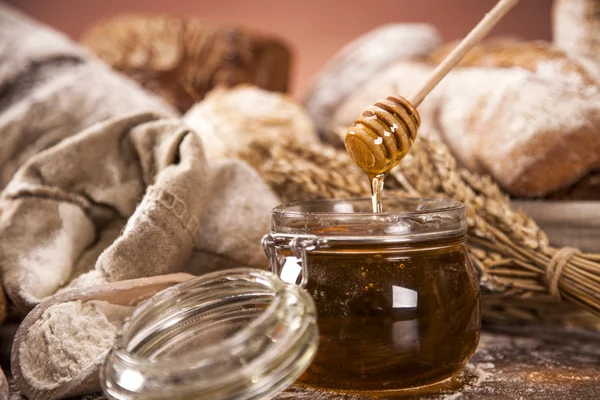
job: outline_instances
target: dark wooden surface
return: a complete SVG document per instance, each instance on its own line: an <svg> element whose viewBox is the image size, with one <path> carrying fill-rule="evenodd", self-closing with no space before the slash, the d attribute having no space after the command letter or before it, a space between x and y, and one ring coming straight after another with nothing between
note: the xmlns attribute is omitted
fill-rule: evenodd
<svg viewBox="0 0 600 400"><path fill-rule="evenodd" d="M380 399L483 400L600 400L600 334L596 333L543 328L503 328L495 327L483 332L478 350L466 368L457 377L436 386L423 390L400 392L393 394L369 395L334 393L305 388L292 388L280 395L276 400L353 400Z"/></svg>
<svg viewBox="0 0 600 400"><path fill-rule="evenodd" d="M479 348L469 364L457 377L426 390L401 392L393 394L370 395L334 393L305 388L294 387L279 395L276 400L364 400L371 399L466 400L600 400L600 333L546 328L488 327L482 334ZM102 395L89 395L78 400L106 400ZM13 389L9 400L23 400Z"/></svg>

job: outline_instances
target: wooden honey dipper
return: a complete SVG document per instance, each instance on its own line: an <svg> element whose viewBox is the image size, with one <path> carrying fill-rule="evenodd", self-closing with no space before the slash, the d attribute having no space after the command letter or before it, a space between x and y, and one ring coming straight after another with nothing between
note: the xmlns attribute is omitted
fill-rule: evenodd
<svg viewBox="0 0 600 400"><path fill-rule="evenodd" d="M407 99L400 96L393 95L375 103L366 109L361 115L350 127L345 136L345 147L356 164L368 174L371 179L377 176L386 174L404 158L417 137L417 133L421 122L419 114L416 108L435 87L462 59L477 43L481 41L502 18L507 12L517 4L520 0L501 0L497 4L445 59L433 72L423 86Z"/></svg>

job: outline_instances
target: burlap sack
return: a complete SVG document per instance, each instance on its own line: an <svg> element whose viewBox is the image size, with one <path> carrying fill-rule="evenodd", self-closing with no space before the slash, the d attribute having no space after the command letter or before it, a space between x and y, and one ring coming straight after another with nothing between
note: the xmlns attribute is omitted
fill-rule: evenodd
<svg viewBox="0 0 600 400"><path fill-rule="evenodd" d="M114 281L184 271L198 273L219 268L245 265L264 267L259 238L268 230L270 211L279 201L251 168L238 161L223 160L207 166L200 138L178 120L165 120L154 114L146 113L110 120L92 127L52 148L35 156L18 172L2 194L4 211L0 218L0 265L3 283L9 296L21 310L28 310L69 283L76 275L92 269L95 258L88 253L97 254L99 238L113 236L120 223L128 220L120 236L98 258L96 269L105 280Z"/></svg>
<svg viewBox="0 0 600 400"><path fill-rule="evenodd" d="M5 4L0 4L0 142L0 190L6 185L13 175L31 156L51 147L65 138L73 135L95 123L111 117L137 111L153 111L165 116L176 116L177 112L161 100L148 94L133 82L113 72L109 68L72 42L65 36L33 21Z"/></svg>
<svg viewBox="0 0 600 400"><path fill-rule="evenodd" d="M207 164L200 138L180 121L164 119L175 112L127 79L119 76L63 36L30 20L7 6L0 7L0 129L0 189L12 178L0 198L0 272L7 294L20 310L27 311L44 299L58 292L112 281L163 274L184 270L199 273L228 266L264 266L259 238L268 230L270 209L279 201L251 168L239 162L222 160Z"/></svg>

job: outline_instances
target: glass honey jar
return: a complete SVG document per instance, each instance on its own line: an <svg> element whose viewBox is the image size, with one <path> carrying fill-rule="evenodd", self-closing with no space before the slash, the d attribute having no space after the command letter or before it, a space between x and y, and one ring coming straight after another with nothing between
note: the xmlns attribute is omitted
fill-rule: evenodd
<svg viewBox="0 0 600 400"><path fill-rule="evenodd" d="M310 294L316 304L319 333L319 348L313 362L299 380L301 384L327 389L350 391L375 392L419 387L443 381L462 369L476 350L480 329L480 300L477 274L468 256L466 246L466 220L464 204L451 200L393 198L384 200L382 213L373 214L371 199L311 201L280 206L273 210L271 232L263 240L263 245L273 271L285 281L298 284Z"/></svg>

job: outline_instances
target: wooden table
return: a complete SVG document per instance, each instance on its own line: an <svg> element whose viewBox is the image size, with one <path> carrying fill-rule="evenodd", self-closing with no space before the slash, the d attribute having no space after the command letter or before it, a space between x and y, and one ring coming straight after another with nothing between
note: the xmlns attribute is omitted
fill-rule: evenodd
<svg viewBox="0 0 600 400"><path fill-rule="evenodd" d="M302 388L292 388L278 396L276 400L362 400L373 399L468 400L600 400L600 333L546 328L488 327L482 334L478 350L465 370L453 379L428 390L397 393L393 395L371 396L325 392ZM102 395L89 395L78 400L106 400ZM10 400L24 399L12 392Z"/></svg>
<svg viewBox="0 0 600 400"><path fill-rule="evenodd" d="M600 400L600 333L543 328L491 327L483 332L478 350L464 371L451 380L426 390L374 396L334 393L302 388L293 388L280 395L276 400L359 400L374 399L471 400Z"/></svg>

